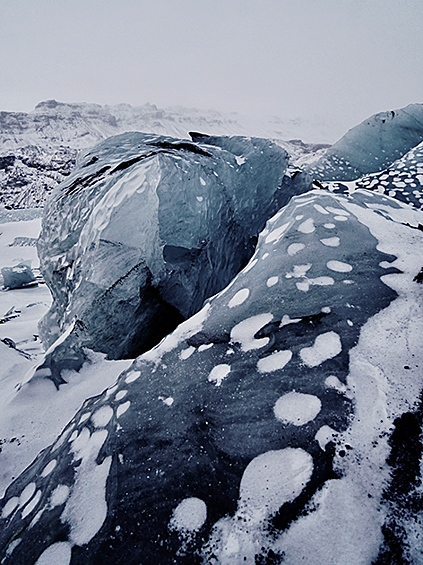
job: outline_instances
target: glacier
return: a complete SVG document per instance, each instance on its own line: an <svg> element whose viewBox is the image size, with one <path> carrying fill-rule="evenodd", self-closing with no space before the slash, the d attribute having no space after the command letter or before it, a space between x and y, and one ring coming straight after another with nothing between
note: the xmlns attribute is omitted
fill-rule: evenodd
<svg viewBox="0 0 423 565"><path fill-rule="evenodd" d="M326 150L319 159L304 167L317 181L351 181L370 173L376 173L386 168L393 162L401 158L409 151L423 141L423 104L411 104L404 108L378 113L351 129L334 144Z"/></svg>
<svg viewBox="0 0 423 565"><path fill-rule="evenodd" d="M399 519L405 532L404 542L418 555L418 546L413 546L413 524L421 518L396 498L389 476L403 473L406 463L387 455L400 447L403 438L392 435L405 413L417 420L422 382L418 366L422 361L419 335L423 319L419 282L413 281L423 260L421 231L398 219L398 209L406 220L409 209L391 198L361 189L349 197L317 190L293 198L267 222L251 260L223 291L206 301L204 307L151 350L138 357L103 393L86 401L51 447L47 447L8 489L0 507L3 563L45 563L76 564L108 559L118 563L255 563L259 560L296 563L313 554L314 563L378 563ZM420 496L412 486L410 496Z"/></svg>
<svg viewBox="0 0 423 565"><path fill-rule="evenodd" d="M0 305L8 312L0 321L2 355L0 413L0 557L3 565L74 565L90 563L270 564L357 565L423 562L421 536L423 521L421 489L423 398L422 362L423 308L421 287L423 267L422 145L417 136L403 139L386 112L360 129L359 143L381 153L372 123L401 143L381 165L376 160L356 169L353 180L315 175L310 166L288 158L284 150L263 139L190 133L192 141L150 134L129 133L110 139L81 154L74 172L55 190L45 209L36 259L34 243L41 220L34 211L6 211L0 213L0 247L4 266L32 260L39 286L0 292ZM159 312L157 325L165 329L160 343L130 352L125 341L134 327L130 300L141 300L140 287L174 309L167 315ZM41 328L47 351L42 350L34 323L44 314ZM52 290L53 305L49 303L39 268ZM357 151L346 135L344 153ZM400 113L397 123L407 126L408 117ZM151 271L132 269L139 262Z"/></svg>

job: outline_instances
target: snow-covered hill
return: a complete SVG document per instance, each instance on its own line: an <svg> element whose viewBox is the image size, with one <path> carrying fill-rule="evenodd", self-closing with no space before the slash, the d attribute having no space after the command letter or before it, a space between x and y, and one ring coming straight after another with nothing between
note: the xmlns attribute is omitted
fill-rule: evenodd
<svg viewBox="0 0 423 565"><path fill-rule="evenodd" d="M16 208L42 207L49 192L68 175L75 163L78 150L85 149L111 136L121 133L135 131L168 135L180 138L189 138L188 131L198 131L213 135L238 135L255 136L273 139L295 157L308 155L335 141L340 131L336 124L305 120L289 120L276 117L265 118L244 116L236 113L229 114L179 107L162 109L149 103L136 108L126 104L111 106L83 103L64 103L50 100L39 103L31 113L0 112L0 205Z"/></svg>

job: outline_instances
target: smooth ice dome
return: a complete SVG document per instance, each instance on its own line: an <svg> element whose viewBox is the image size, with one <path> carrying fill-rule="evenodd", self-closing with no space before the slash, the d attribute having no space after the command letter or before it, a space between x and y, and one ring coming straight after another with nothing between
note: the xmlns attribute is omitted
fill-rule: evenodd
<svg viewBox="0 0 423 565"><path fill-rule="evenodd" d="M368 173L375 173L384 169L423 141L423 104L410 104L404 108L375 114L350 130L338 141L328 149L320 159L304 168L317 180L322 181L338 180L343 181L349 181L354 180Z"/></svg>

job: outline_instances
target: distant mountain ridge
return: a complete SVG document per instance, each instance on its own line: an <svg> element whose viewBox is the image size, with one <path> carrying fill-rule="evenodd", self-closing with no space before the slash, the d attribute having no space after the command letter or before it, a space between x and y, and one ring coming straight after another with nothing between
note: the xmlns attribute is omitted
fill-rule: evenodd
<svg viewBox="0 0 423 565"><path fill-rule="evenodd" d="M275 117L266 119L245 117L236 113L226 114L211 110L207 111L177 107L162 109L153 104L133 107L128 104L109 106L87 103L63 103L52 99L38 104L32 112L0 112L0 205L15 208L42 207L49 192L69 174L75 164L78 151L92 146L111 136L130 131L138 131L189 139L188 132L194 130L213 135L241 135L262 137L274 140L296 158L325 147L337 138L328 124L303 120L285 120Z"/></svg>

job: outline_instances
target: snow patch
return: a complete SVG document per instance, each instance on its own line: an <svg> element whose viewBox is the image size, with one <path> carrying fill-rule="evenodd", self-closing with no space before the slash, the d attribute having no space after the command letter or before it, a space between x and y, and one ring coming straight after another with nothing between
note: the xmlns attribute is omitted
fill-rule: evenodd
<svg viewBox="0 0 423 565"><path fill-rule="evenodd" d="M169 529L178 531L182 533L187 532L194 532L199 530L205 522L207 517L207 507L203 500L195 497L193 497L182 500L174 510L169 525Z"/></svg>
<svg viewBox="0 0 423 565"><path fill-rule="evenodd" d="M344 273L352 271L352 266L346 263L340 261L334 260L329 260L326 265L329 269L338 272Z"/></svg>
<svg viewBox="0 0 423 565"><path fill-rule="evenodd" d="M294 391L284 395L278 399L274 407L274 413L276 418L282 422L288 424L292 424L296 426L301 426L314 419L321 410L321 402L319 398L313 395L300 393Z"/></svg>
<svg viewBox="0 0 423 565"><path fill-rule="evenodd" d="M298 227L298 231L299 231L305 234L309 234L314 232L315 230L314 221L311 217L305 221Z"/></svg>
<svg viewBox="0 0 423 565"><path fill-rule="evenodd" d="M310 367L314 367L319 365L325 361L334 357L342 351L341 341L339 335L332 331L322 334L317 337L313 346L304 348L300 350L300 356L304 363Z"/></svg>
<svg viewBox="0 0 423 565"><path fill-rule="evenodd" d="M220 386L224 380L230 372L231 368L230 365L224 364L219 364L213 368L208 377L208 380L213 383L217 386Z"/></svg>
<svg viewBox="0 0 423 565"><path fill-rule="evenodd" d="M273 319L273 315L270 313L264 313L246 319L235 326L233 328L230 335L232 343L238 343L241 345L241 349L245 352L263 347L269 342L269 338L267 337L259 339L255 339L254 336L259 330Z"/></svg>
<svg viewBox="0 0 423 565"><path fill-rule="evenodd" d="M233 308L236 306L240 305L246 301L250 293L250 291L248 288L244 288L237 292L232 298L229 302L228 305L229 308Z"/></svg>
<svg viewBox="0 0 423 565"><path fill-rule="evenodd" d="M266 357L260 359L257 364L257 368L260 373L264 373L271 372L284 368L292 358L292 352L289 350L284 350L282 351L277 351Z"/></svg>

